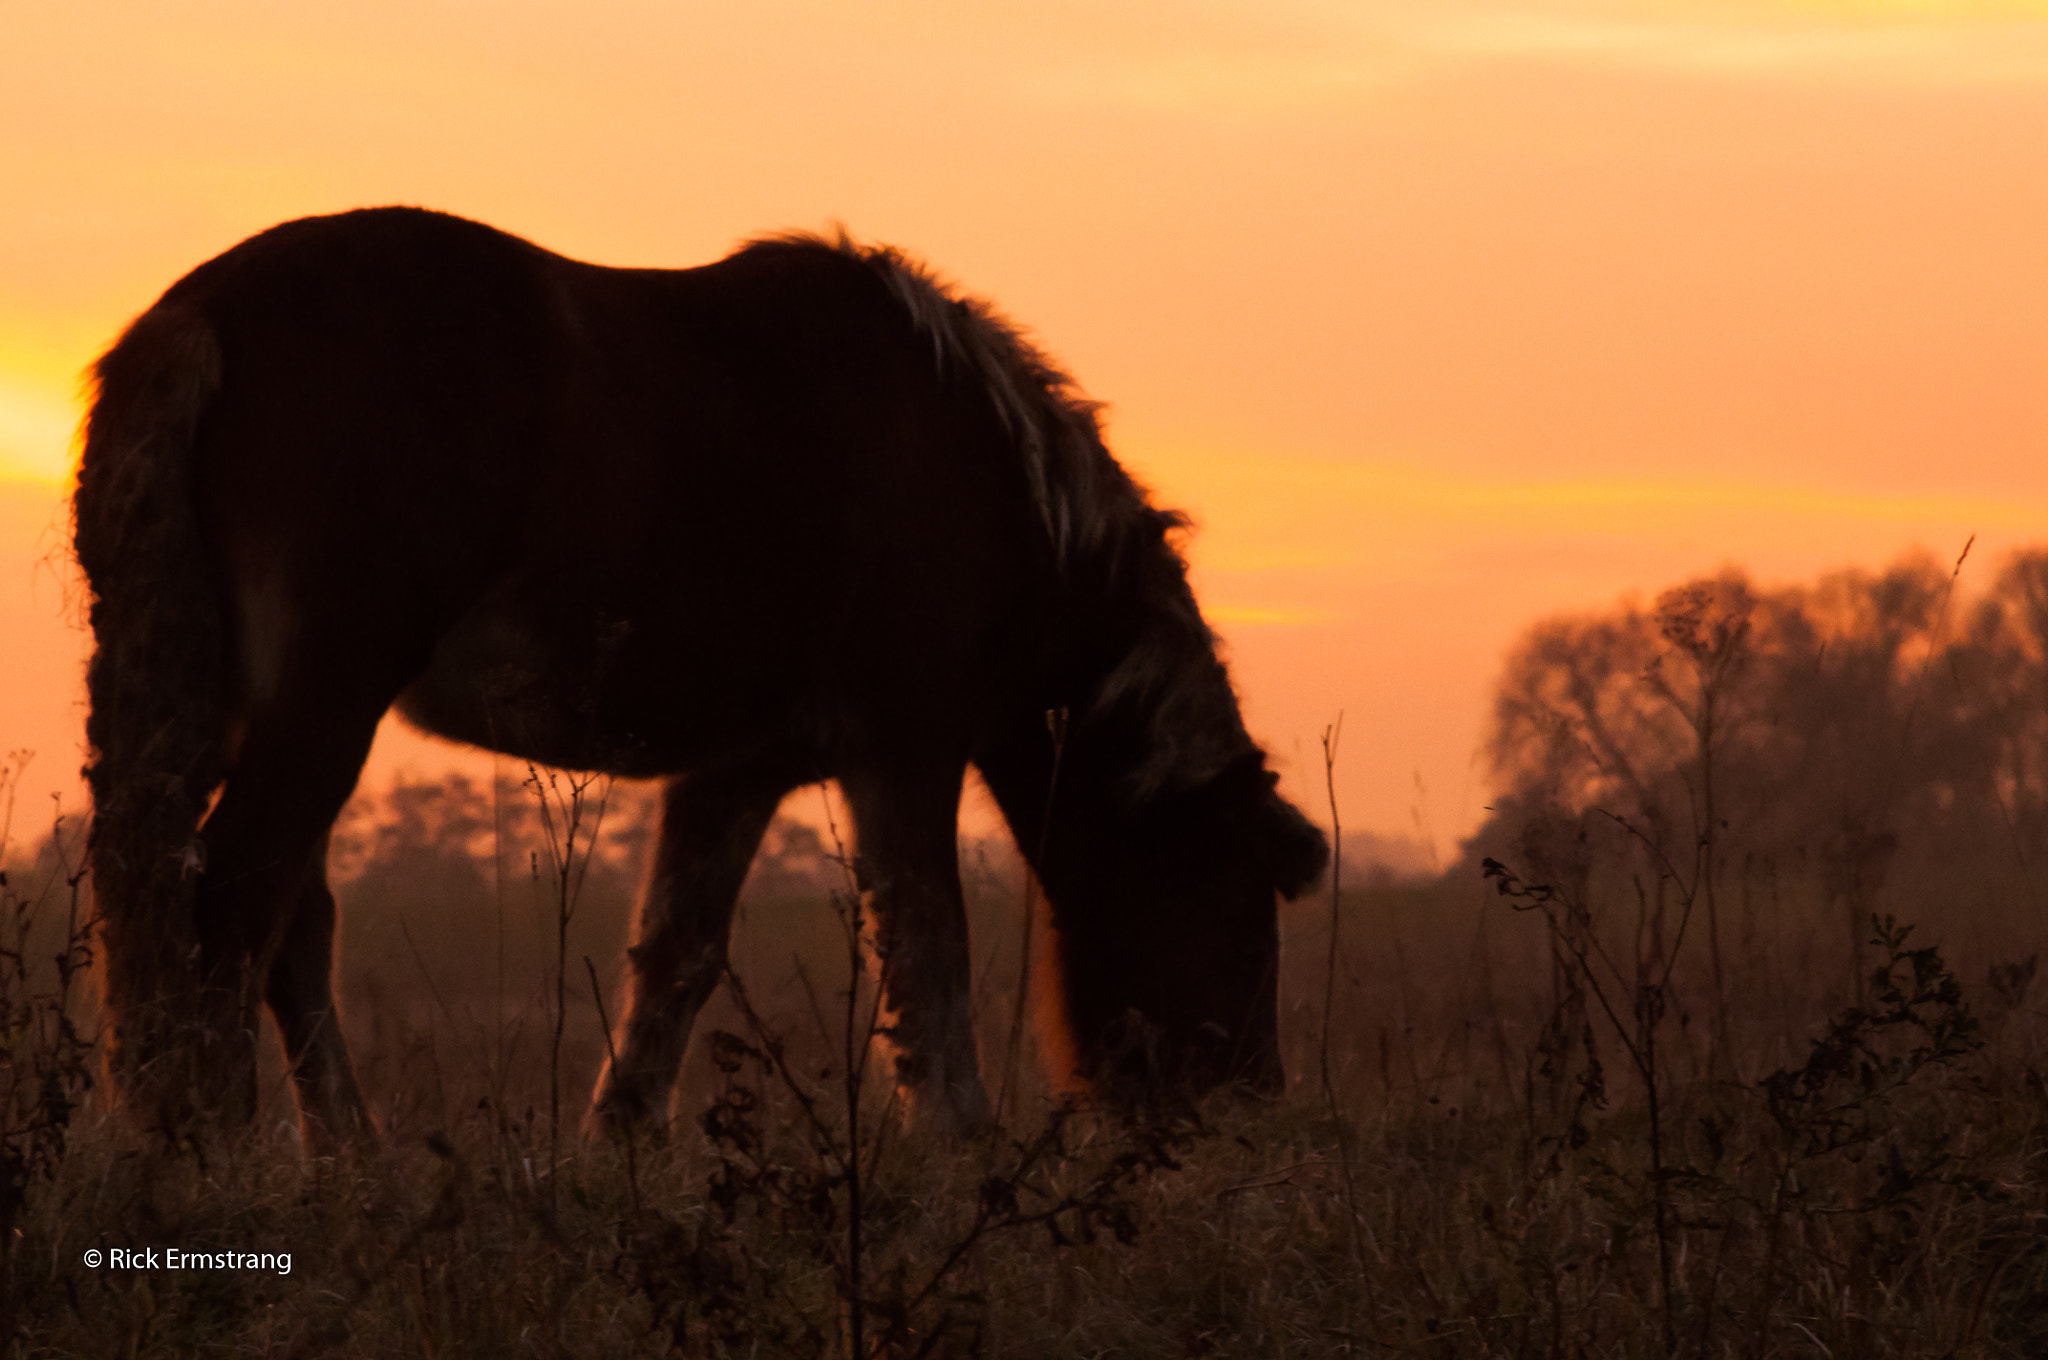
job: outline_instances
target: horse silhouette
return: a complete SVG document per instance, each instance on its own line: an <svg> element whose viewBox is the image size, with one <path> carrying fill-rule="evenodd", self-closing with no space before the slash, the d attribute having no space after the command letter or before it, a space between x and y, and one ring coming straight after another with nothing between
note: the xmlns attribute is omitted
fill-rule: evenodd
<svg viewBox="0 0 2048 1360"><path fill-rule="evenodd" d="M629 1002L592 1108L611 1127L663 1116L695 1015L720 978L737 890L779 800L806 782L837 779L854 818L859 880L873 909L901 1085L925 1119L955 1129L988 1120L969 1009L969 954L954 825L966 767L976 766L1046 892L1076 1075L1111 1088L1148 1079L1278 1086L1276 894L1297 896L1323 871L1325 838L1286 802L1249 734L1172 538L1184 519L1154 506L1104 449L1094 405L1014 328L895 250L796 235L762 239L699 269L621 269L576 262L480 224L417 209L383 208L294 221L254 236L176 282L99 360L74 506L76 551L92 590L88 774L96 810L89 850L106 962L110 1071L137 1107L165 1125L254 1111L256 1003L275 1015L308 1131L331 1137L371 1127L335 1014L326 838L389 708L431 733L541 763L664 781L661 825L630 951Z"/></svg>

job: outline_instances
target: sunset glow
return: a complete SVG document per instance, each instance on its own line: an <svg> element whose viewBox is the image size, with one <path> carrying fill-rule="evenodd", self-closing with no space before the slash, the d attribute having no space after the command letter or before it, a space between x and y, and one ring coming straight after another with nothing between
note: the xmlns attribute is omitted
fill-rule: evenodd
<svg viewBox="0 0 2048 1360"><path fill-rule="evenodd" d="M1319 731L1346 713L1340 796L1347 825L1452 839L1476 823L1489 791L1474 757L1502 653L1529 623L1737 564L1773 582L1924 550L1948 563L1973 532L1984 563L2048 535L2048 0L1896 0L1028 5L622 4L591 12L538 0L287 9L211 0L175 8L39 7L11 17L0 68L0 510L0 748L36 747L35 773L76 806L83 638L59 554L83 371L124 323L190 267L277 220L369 204L410 201L478 218L577 257L633 266L700 264L759 232L843 223L859 238L898 243L1026 326L1107 409L1111 446L1160 499L1194 516L1186 548L1208 616L1225 639L1249 719L1305 805L1321 807ZM449 758L395 734L370 775Z"/></svg>

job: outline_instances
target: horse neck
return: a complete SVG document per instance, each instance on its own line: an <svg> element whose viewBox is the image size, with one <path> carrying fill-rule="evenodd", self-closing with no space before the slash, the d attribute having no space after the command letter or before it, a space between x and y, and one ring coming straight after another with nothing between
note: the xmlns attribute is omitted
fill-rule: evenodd
<svg viewBox="0 0 2048 1360"><path fill-rule="evenodd" d="M1208 634L1189 607L1198 635L1148 632L1112 662L1098 667L1072 706L1020 714L976 761L1022 852L1051 895L1061 892L1062 867L1078 852L1083 860L1097 864L1123 840L1123 830L1161 800L1205 785L1258 750L1244 728L1229 681Z"/></svg>
<svg viewBox="0 0 2048 1360"><path fill-rule="evenodd" d="M1124 803L1139 803L1202 785L1256 749L1245 728L1228 674L1186 580L1184 563L1162 538L1152 538L1126 565L1123 575L1131 589L1105 593L1098 636L1107 642L1096 654L1098 661L1073 689L1078 700L1071 724L1081 755L1097 762L1096 778L1118 790Z"/></svg>
<svg viewBox="0 0 2048 1360"><path fill-rule="evenodd" d="M1058 875L1058 856L1043 864L1048 807L1053 809L1051 834L1066 843L1077 834L1100 849L1155 800L1209 783L1226 768L1258 753L1242 722L1230 680L1186 580L1186 566L1170 537L1186 521L1150 506L1126 483L1127 502L1058 571L1046 648L1048 708L1019 712L977 758L983 777L1041 882Z"/></svg>

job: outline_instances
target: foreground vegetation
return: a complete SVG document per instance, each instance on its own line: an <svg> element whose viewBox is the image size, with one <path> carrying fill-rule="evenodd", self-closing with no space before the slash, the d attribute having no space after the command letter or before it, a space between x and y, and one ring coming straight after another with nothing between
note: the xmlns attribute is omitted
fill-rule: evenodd
<svg viewBox="0 0 2048 1360"><path fill-rule="evenodd" d="M92 1096L72 1116L68 1146L39 1162L10 1230L0 1294L9 1355L807 1355L868 1354L1110 1355L2039 1355L2048 1344L2048 1184L2041 1171L2048 1112L2030 978L2011 968L1962 989L1939 957L1890 932L1866 1004L1735 1055L1713 1049L1701 1017L1675 1014L1664 1031L1655 1129L1643 1075L1593 1004L1563 1015L1506 985L1509 949L1454 981L1411 927L1445 915L1447 886L1368 889L1344 901L1346 921L1388 925L1406 964L1353 968L1354 996L1411 991L1375 1024L1341 1025L1331 1039L1340 1127L1316 1077L1321 1024L1302 1007L1288 1016L1294 1090L1270 1107L1224 1099L1136 1126L1060 1107L1041 1089L1014 1103L1007 1136L950 1148L905 1131L888 1092L867 1073L851 1145L844 1074L811 1012L758 1017L780 1048L738 1026L705 1039L666 1145L612 1149L565 1138L554 1170L539 1049L517 1041L503 1070L441 1071L426 1096L383 1085L450 1036L419 1033L370 1054L368 1081L388 1094L386 1146L356 1158L307 1160L273 1081L261 1125L243 1142L167 1148L137 1138ZM291 1253L290 1272L87 1269L88 1248ZM1542 928L1500 900L1482 929ZM1323 941L1300 921L1288 957L1304 966Z"/></svg>

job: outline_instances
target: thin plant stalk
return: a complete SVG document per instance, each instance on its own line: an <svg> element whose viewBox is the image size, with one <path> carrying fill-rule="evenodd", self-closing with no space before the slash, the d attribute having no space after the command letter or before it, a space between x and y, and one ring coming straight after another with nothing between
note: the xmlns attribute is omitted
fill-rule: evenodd
<svg viewBox="0 0 2048 1360"><path fill-rule="evenodd" d="M848 1153L844 1164L848 1191L847 1252L850 1360L862 1360L865 1354L864 1205L863 1199L861 1103L866 1054L872 1043L870 1034L856 1035L860 1004L860 981L866 966L861 937L863 914L861 899L857 893L846 898L843 913L849 972L843 1020L843 1065Z"/></svg>
<svg viewBox="0 0 2048 1360"><path fill-rule="evenodd" d="M550 1145L549 1195L551 1208L556 1204L556 1171L560 1165L560 1059L566 1021L566 967L568 927L588 876L590 856L601 830L608 799L610 777L593 774L569 774L567 795L560 791L561 772L550 769L544 780L539 768L530 763L528 785L533 788L539 805L545 842L549 850L553 877L556 943L554 979L555 1005L549 1064ZM606 788L598 797L594 819L578 863L578 840L585 814L587 790L602 777Z"/></svg>
<svg viewBox="0 0 2048 1360"><path fill-rule="evenodd" d="M860 1023L861 980L867 968L863 939L864 913L858 877L839 832L829 799L825 799L825 814L836 857L848 881L845 890L833 893L833 903L840 916L847 950L848 976L842 1025L842 1078L847 1125L845 1154L840 1163L847 1190L846 1262L847 1354L850 1360L864 1360L866 1346L864 1190L861 1110L867 1060L878 1029L881 987L877 991L865 1025Z"/></svg>
<svg viewBox="0 0 2048 1360"><path fill-rule="evenodd" d="M586 953L584 960L606 1046L607 1058L612 1070L617 1071L617 1056L601 987L592 961ZM642 1211L640 1192L637 1177L637 1163L633 1121L625 1121L623 1129L628 1172L629 1188L634 1214L637 1220Z"/></svg>
<svg viewBox="0 0 2048 1360"><path fill-rule="evenodd" d="M1323 1092L1334 1114L1337 1108L1329 1058L1335 986L1339 953L1341 863L1341 826L1334 790L1334 766L1343 716L1341 709L1336 721L1324 729L1322 740L1327 794L1331 817L1331 892L1324 1003L1319 1041L1319 1066Z"/></svg>
<svg viewBox="0 0 2048 1360"><path fill-rule="evenodd" d="M1330 1065L1329 1048L1338 957L1341 879L1341 826L1334 789L1334 770L1342 721L1341 710L1336 721L1324 729L1322 740L1326 789L1331 817L1330 935L1326 964L1325 993L1319 1049L1320 1078L1323 1092L1335 1129L1346 1202L1348 1233L1354 1267L1362 1291L1370 1289L1361 1240L1361 1225L1347 1124L1336 1093Z"/></svg>

